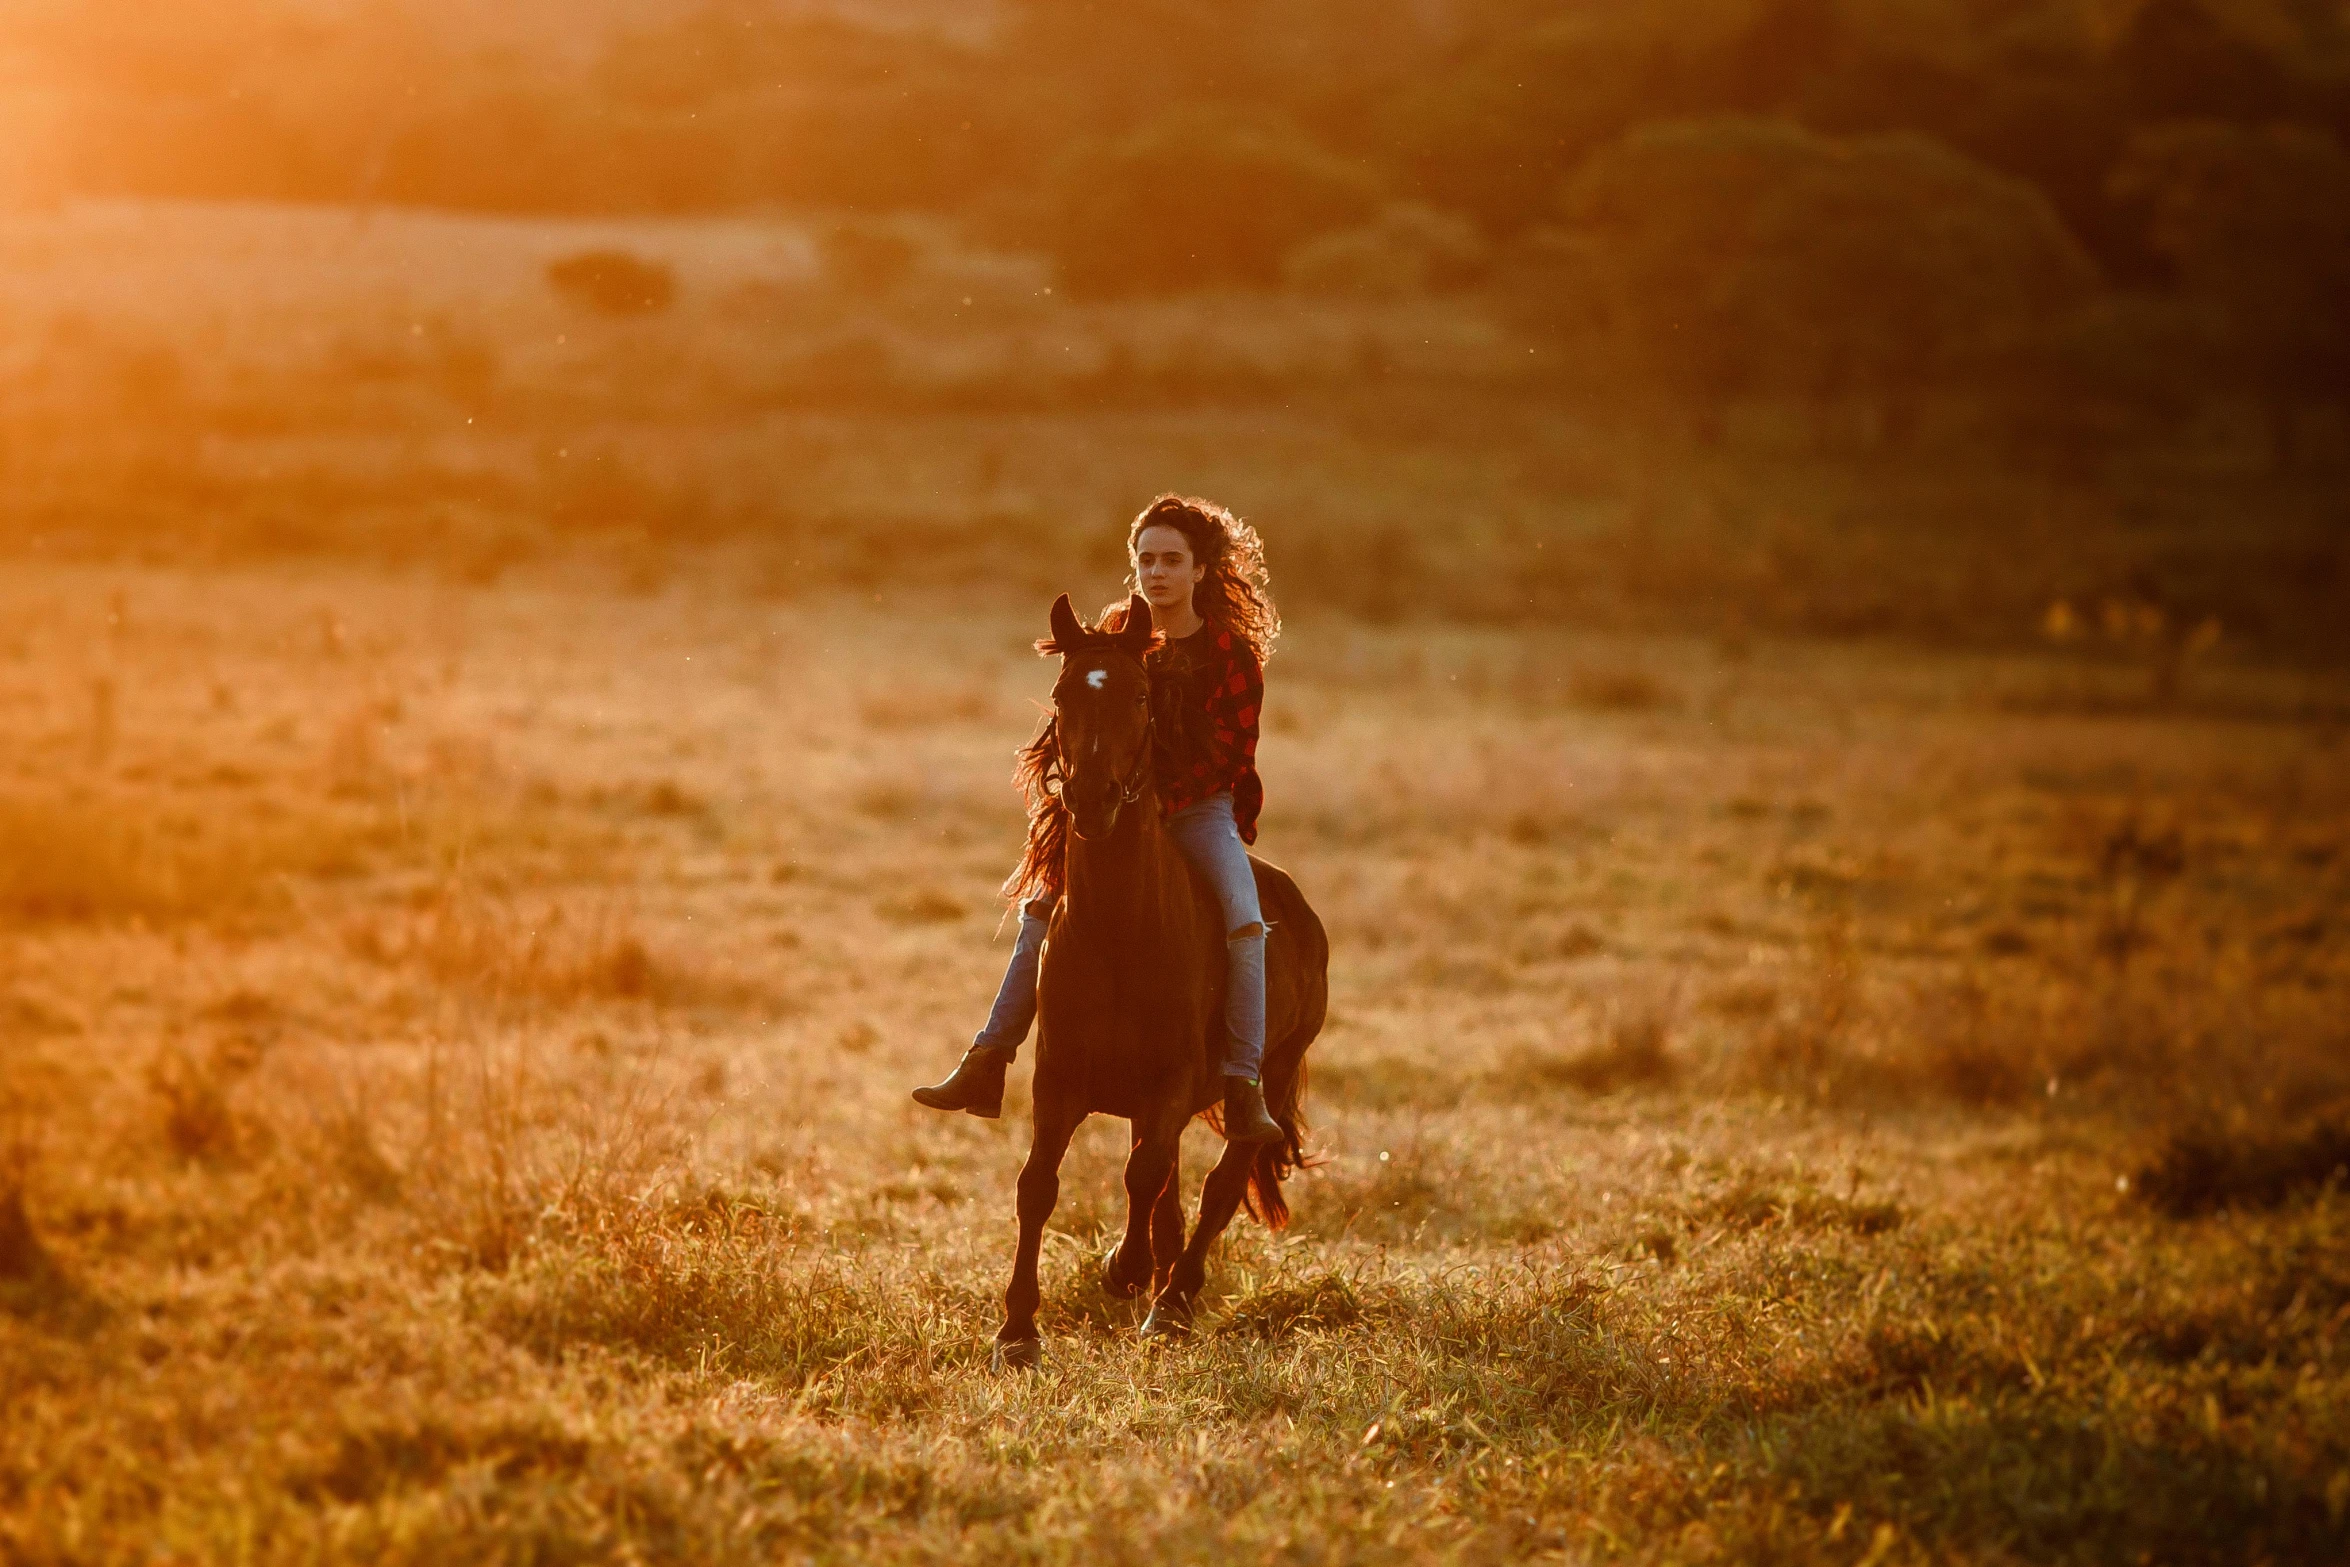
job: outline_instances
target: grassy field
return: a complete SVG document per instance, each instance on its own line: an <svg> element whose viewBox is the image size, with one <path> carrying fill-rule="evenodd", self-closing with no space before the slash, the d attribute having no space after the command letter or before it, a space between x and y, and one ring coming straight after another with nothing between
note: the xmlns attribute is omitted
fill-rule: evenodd
<svg viewBox="0 0 2350 1567"><path fill-rule="evenodd" d="M1092 1278L1117 1206L1122 1127L1090 1125L1072 1155L1045 1255L1045 1370L990 1375L1026 1101L992 1124L908 1104L968 1037L1007 947L992 894L1019 837L1008 765L1050 677L1026 651L1045 599L981 617L914 590L782 594L727 556L683 554L649 580L545 560L481 581L376 567L9 564L0 596L0 1561L994 1560L2317 1561L2350 1552L2350 1223L2340 1182L2350 1053L2350 790L2334 683L2220 663L2178 712L2148 713L2127 666L1810 642L1385 626L1305 613L1271 669L1264 852L1295 871L1333 935L1333 1021L1312 1056L1317 1147L1287 1233L1235 1226L1194 1341L1147 1350Z"/></svg>

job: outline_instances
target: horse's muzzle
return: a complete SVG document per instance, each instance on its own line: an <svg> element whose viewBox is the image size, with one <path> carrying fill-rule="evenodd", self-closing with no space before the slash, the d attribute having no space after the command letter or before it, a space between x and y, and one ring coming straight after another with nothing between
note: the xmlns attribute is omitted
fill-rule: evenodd
<svg viewBox="0 0 2350 1567"><path fill-rule="evenodd" d="M1122 806L1121 800L1114 792L1105 800L1085 803L1069 802L1071 829L1077 838L1087 841L1104 840L1114 832Z"/></svg>

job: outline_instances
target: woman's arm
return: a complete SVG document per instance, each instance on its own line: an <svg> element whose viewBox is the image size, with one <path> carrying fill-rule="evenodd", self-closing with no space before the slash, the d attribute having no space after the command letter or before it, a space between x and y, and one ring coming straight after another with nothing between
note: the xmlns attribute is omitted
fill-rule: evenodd
<svg viewBox="0 0 2350 1567"><path fill-rule="evenodd" d="M1264 686L1261 666L1245 643L1227 633L1222 633L1226 662L1223 676L1207 701L1211 764L1218 789L1232 789L1252 768L1257 747Z"/></svg>

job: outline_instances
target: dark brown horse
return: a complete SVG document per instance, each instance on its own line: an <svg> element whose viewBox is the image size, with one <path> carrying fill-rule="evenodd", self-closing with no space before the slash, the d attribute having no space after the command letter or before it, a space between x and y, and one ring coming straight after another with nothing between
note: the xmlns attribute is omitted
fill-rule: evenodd
<svg viewBox="0 0 2350 1567"><path fill-rule="evenodd" d="M1123 1117L1133 1133L1124 1179L1130 1208L1124 1238L1103 1266L1104 1287L1121 1298L1157 1292L1142 1332L1151 1336L1185 1331L1204 1280L1206 1254L1243 1201L1273 1229L1287 1222L1280 1181L1303 1160L1303 1058L1326 1016L1328 944L1320 921L1285 871L1253 861L1268 932L1265 1099L1284 1137L1258 1145L1230 1144L1206 1179L1196 1225L1186 1245L1179 1187L1180 1138L1191 1118L1220 1104L1224 1053L1225 932L1217 899L1188 866L1163 824L1154 784L1152 694L1143 659L1156 640L1146 602L1135 596L1118 631L1086 630L1063 594L1051 609L1052 639L1039 647L1062 658L1053 696L1063 805L1068 816L1063 894L1049 931L1041 969L1032 1146L1018 1181L1019 1246L994 1355L998 1367L1039 1363L1037 1259L1043 1228L1057 1201L1060 1165L1075 1130L1090 1113Z"/></svg>

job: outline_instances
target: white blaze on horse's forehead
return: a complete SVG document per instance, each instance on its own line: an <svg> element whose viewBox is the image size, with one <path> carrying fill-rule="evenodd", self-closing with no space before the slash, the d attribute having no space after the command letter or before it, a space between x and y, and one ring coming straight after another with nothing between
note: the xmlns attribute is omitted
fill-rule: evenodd
<svg viewBox="0 0 2350 1567"><path fill-rule="evenodd" d="M1104 687L1108 678L1108 672L1106 668L1095 668L1087 672L1085 678L1087 686L1091 689L1098 690Z"/></svg>

